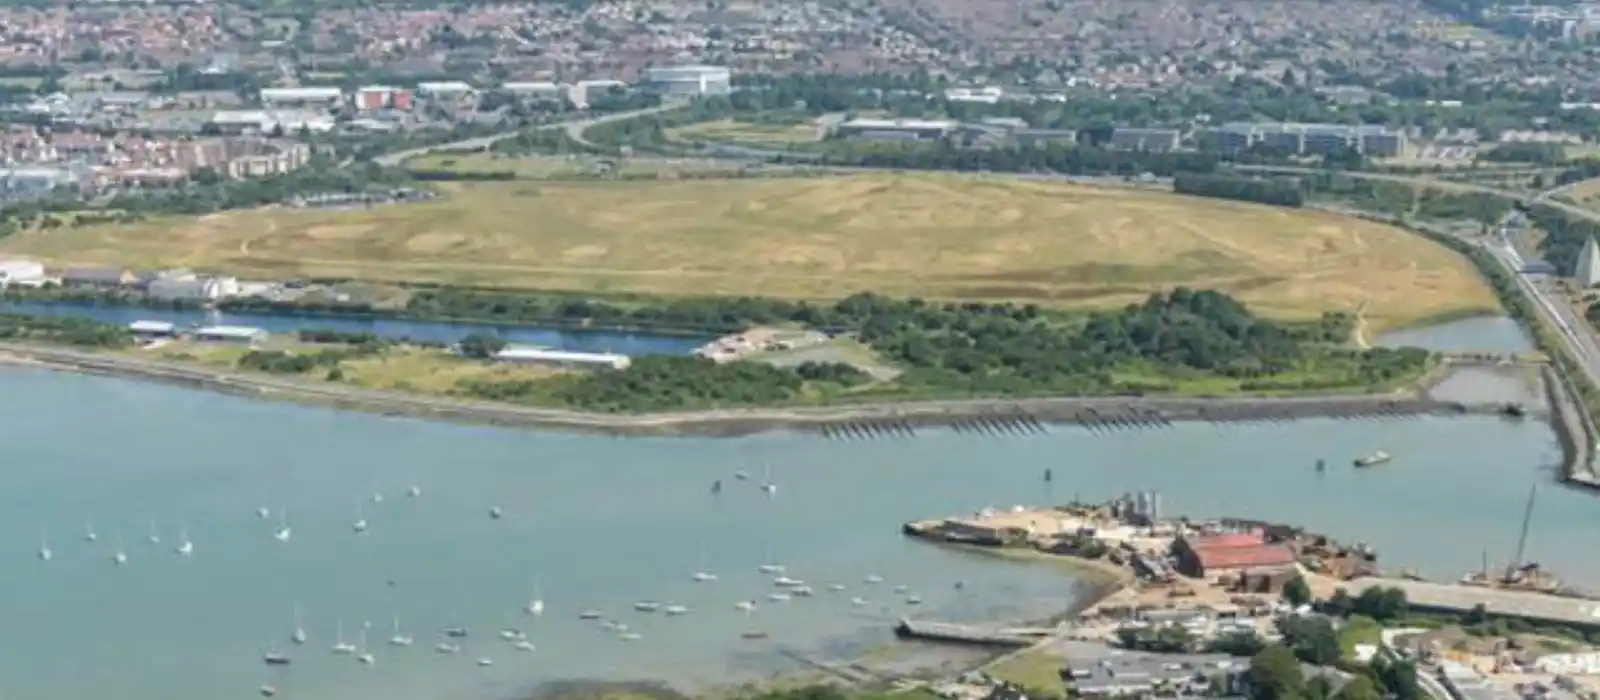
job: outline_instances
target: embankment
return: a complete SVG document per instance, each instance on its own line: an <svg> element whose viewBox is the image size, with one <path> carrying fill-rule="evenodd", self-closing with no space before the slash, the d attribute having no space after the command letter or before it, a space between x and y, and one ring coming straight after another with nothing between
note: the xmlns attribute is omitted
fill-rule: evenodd
<svg viewBox="0 0 1600 700"><path fill-rule="evenodd" d="M240 373L198 366L44 346L0 343L0 361L64 371L141 378L250 396L295 401L387 414L503 425L543 426L620 435L680 435L737 436L775 430L813 431L832 436L888 437L913 435L916 428L955 426L999 434L1037 432L1045 424L1070 424L1105 430L1162 426L1181 421L1284 421L1315 417L1390 417L1394 416L1492 414L1497 407L1441 401L1422 395L1338 395L1275 398L1093 397L958 400L815 407L711 410L648 414L604 414L361 389L345 385Z"/></svg>

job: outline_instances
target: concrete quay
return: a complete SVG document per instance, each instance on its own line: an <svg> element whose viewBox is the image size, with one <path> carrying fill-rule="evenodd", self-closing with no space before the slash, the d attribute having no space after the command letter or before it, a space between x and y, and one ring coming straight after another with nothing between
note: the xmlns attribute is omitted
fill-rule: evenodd
<svg viewBox="0 0 1600 700"><path fill-rule="evenodd" d="M1055 628L1003 628L991 626L961 624L928 620L901 619L895 627L895 633L902 638L973 645L1012 648L1025 648L1044 640L1057 632Z"/></svg>

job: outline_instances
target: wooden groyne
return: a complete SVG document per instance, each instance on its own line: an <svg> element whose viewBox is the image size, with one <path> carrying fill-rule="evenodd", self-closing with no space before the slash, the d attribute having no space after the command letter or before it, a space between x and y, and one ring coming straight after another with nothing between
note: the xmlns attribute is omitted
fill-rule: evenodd
<svg viewBox="0 0 1600 700"><path fill-rule="evenodd" d="M903 638L927 641L1008 648L1021 648L1031 646L1054 633L1054 629L1038 628L1001 628L926 620L901 619L894 628L896 635Z"/></svg>

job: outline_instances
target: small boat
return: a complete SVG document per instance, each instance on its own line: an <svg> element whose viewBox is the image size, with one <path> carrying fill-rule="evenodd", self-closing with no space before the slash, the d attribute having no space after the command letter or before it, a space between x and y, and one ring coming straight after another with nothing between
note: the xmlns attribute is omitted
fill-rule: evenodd
<svg viewBox="0 0 1600 700"><path fill-rule="evenodd" d="M1323 459L1317 459L1315 467L1316 471L1320 473L1326 471L1326 461Z"/></svg>
<svg viewBox="0 0 1600 700"><path fill-rule="evenodd" d="M442 631L445 636L451 638L464 638L468 636L468 632L466 628L458 626L451 627L447 627Z"/></svg>
<svg viewBox="0 0 1600 700"><path fill-rule="evenodd" d="M642 634L629 631L631 632L623 632L618 635L618 638L624 641L637 641L643 638Z"/></svg>
<svg viewBox="0 0 1600 700"><path fill-rule="evenodd" d="M798 579L785 576L779 576L773 580L773 585L781 587L791 588L805 585L803 580Z"/></svg>
<svg viewBox="0 0 1600 700"><path fill-rule="evenodd" d="M385 499L381 493L374 493L371 498L372 502L376 504L382 503Z"/></svg>
<svg viewBox="0 0 1600 700"><path fill-rule="evenodd" d="M86 521L84 539L88 542L96 542L98 538L93 526L92 521Z"/></svg>
<svg viewBox="0 0 1600 700"><path fill-rule="evenodd" d="M714 481L711 487L711 494L716 495L720 494L722 491L722 482L720 479Z"/></svg>
<svg viewBox="0 0 1600 700"><path fill-rule="evenodd" d="M1354 466L1360 468L1372 467L1386 463L1392 460L1392 456L1381 450L1368 455L1354 460Z"/></svg>
<svg viewBox="0 0 1600 700"><path fill-rule="evenodd" d="M792 588L791 591L792 595L799 597L811 597L814 595L814 591L810 586L800 585Z"/></svg>
<svg viewBox="0 0 1600 700"><path fill-rule="evenodd" d="M375 658L367 649L367 631L370 627L370 623L365 623L359 638L357 661L366 665L371 665L375 663Z"/></svg>
<svg viewBox="0 0 1600 700"><path fill-rule="evenodd" d="M884 578L875 574L866 576L863 580L863 583L870 585L882 583Z"/></svg>
<svg viewBox="0 0 1600 700"><path fill-rule="evenodd" d="M741 634L741 638L749 640L756 640L767 639L769 635L765 631L755 630L747 630Z"/></svg>
<svg viewBox="0 0 1600 700"><path fill-rule="evenodd" d="M525 639L527 635L519 630L507 628L501 631L500 634L501 638L506 641L515 641Z"/></svg>
<svg viewBox="0 0 1600 700"><path fill-rule="evenodd" d="M702 583L709 582L717 581L717 576L713 573L701 571L702 572L696 572L693 576L693 581Z"/></svg>
<svg viewBox="0 0 1600 700"><path fill-rule="evenodd" d="M669 605L664 608L664 613L669 616L681 616L689 613L689 608L682 605Z"/></svg>
<svg viewBox="0 0 1600 700"><path fill-rule="evenodd" d="M446 654L451 654L460 653L460 646L445 642L440 642L435 645L434 649L437 653Z"/></svg>
<svg viewBox="0 0 1600 700"><path fill-rule="evenodd" d="M303 645L307 640L307 634L302 623L301 610L297 603L294 608L294 622L295 626L290 639L297 645Z"/></svg>
<svg viewBox="0 0 1600 700"><path fill-rule="evenodd" d="M287 520L286 509L280 509L280 527L274 534L274 538L280 542L288 542L292 535L292 530L289 525Z"/></svg>
<svg viewBox="0 0 1600 700"><path fill-rule="evenodd" d="M752 612L756 607L755 601L741 601L735 604L735 609L745 612Z"/></svg>
<svg viewBox="0 0 1600 700"><path fill-rule="evenodd" d="M777 592L777 593L768 594L767 599L774 602L782 602L791 600L791 596L786 593Z"/></svg>
<svg viewBox="0 0 1600 700"><path fill-rule="evenodd" d="M734 473L734 479L741 481L748 481L750 477L746 471L739 470Z"/></svg>
<svg viewBox="0 0 1600 700"><path fill-rule="evenodd" d="M290 664L293 660L287 655L274 650L270 650L263 655L263 660L266 665L273 666L285 666Z"/></svg>
<svg viewBox="0 0 1600 700"><path fill-rule="evenodd" d="M260 519L266 519L270 516L271 512L269 508L264 506L256 508L256 516Z"/></svg>
<svg viewBox="0 0 1600 700"><path fill-rule="evenodd" d="M422 491L419 486L413 485L408 490L408 496L412 498L420 497Z"/></svg>
<svg viewBox="0 0 1600 700"><path fill-rule="evenodd" d="M898 594L902 594L910 592L910 587L907 585L898 585L893 588L893 592Z"/></svg>
<svg viewBox="0 0 1600 700"><path fill-rule="evenodd" d="M912 595L907 598L905 602L909 605L919 605L922 603L922 599L918 596Z"/></svg>
<svg viewBox="0 0 1600 700"><path fill-rule="evenodd" d="M535 616L540 616L544 613L545 607L545 603L542 597L541 586L536 582L534 597L525 605L525 611L529 614Z"/></svg>
<svg viewBox="0 0 1600 700"><path fill-rule="evenodd" d="M47 562L53 560L53 552L49 546L45 536L41 531L40 540L40 545L37 553L40 560Z"/></svg>
<svg viewBox="0 0 1600 700"><path fill-rule="evenodd" d="M625 624L614 620L607 620L601 622L600 626L611 631L624 632L630 628Z"/></svg>
<svg viewBox="0 0 1600 700"><path fill-rule="evenodd" d="M150 522L150 533L147 538L149 543L153 545L160 545L161 540L156 523L153 521Z"/></svg>
<svg viewBox="0 0 1600 700"><path fill-rule="evenodd" d="M531 642L525 639L520 639L513 643L512 647L520 651L529 652L535 651L535 645Z"/></svg>
<svg viewBox="0 0 1600 700"><path fill-rule="evenodd" d="M848 588L843 584L835 583L828 586L828 590L831 592L841 592L846 590Z"/></svg>
<svg viewBox="0 0 1600 700"><path fill-rule="evenodd" d="M118 565L122 565L128 562L128 557L123 548L121 533L119 531L116 538L117 545L116 550L113 556L113 562Z"/></svg>
<svg viewBox="0 0 1600 700"><path fill-rule="evenodd" d="M771 496L776 494L777 488L776 484L772 481L770 465L764 465L764 480L760 487L762 491Z"/></svg>
<svg viewBox="0 0 1600 700"><path fill-rule="evenodd" d="M868 605L869 601L865 598L861 597L853 597L850 602L852 606L858 607L862 607Z"/></svg>
<svg viewBox="0 0 1600 700"><path fill-rule="evenodd" d="M264 684L259 687L258 693L264 697L275 697L278 691L275 686L268 684Z"/></svg>
<svg viewBox="0 0 1600 700"><path fill-rule="evenodd" d="M388 641L391 646L411 646L414 641L412 637L405 635L401 633L399 617L397 616L393 619L391 636Z"/></svg>
<svg viewBox="0 0 1600 700"><path fill-rule="evenodd" d="M780 564L763 564L757 568L761 573L774 574L781 574L786 568Z"/></svg>
<svg viewBox="0 0 1600 700"><path fill-rule="evenodd" d="M352 525L353 532L359 533L364 533L368 528L368 521L363 517L361 505L358 502L356 509L356 517Z"/></svg>
<svg viewBox="0 0 1600 700"><path fill-rule="evenodd" d="M340 655L349 655L355 653L357 650L356 646L345 641L343 637L342 620L339 620L336 626L336 641L330 649L333 654Z"/></svg>
<svg viewBox="0 0 1600 700"><path fill-rule="evenodd" d="M580 612L578 616L580 620L600 620L604 615L598 610L591 609Z"/></svg>
<svg viewBox="0 0 1600 700"><path fill-rule="evenodd" d="M633 607L636 611L643 612L656 612L660 607L659 603L648 601L641 601L635 603Z"/></svg>
<svg viewBox="0 0 1600 700"><path fill-rule="evenodd" d="M485 657L481 657L476 660L476 664L480 667L488 667L493 665L492 659Z"/></svg>
<svg viewBox="0 0 1600 700"><path fill-rule="evenodd" d="M180 527L179 543L175 548L175 552L182 556L191 556L194 551L194 546L188 534L186 526Z"/></svg>

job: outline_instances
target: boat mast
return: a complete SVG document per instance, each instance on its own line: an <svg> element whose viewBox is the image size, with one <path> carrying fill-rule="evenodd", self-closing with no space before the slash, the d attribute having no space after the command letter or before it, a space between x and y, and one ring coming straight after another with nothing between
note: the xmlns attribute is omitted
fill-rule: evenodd
<svg viewBox="0 0 1600 700"><path fill-rule="evenodd" d="M1531 522L1537 489L1537 481L1531 487L1526 505L1517 547L1515 555L1506 572L1504 582L1508 584L1514 580L1515 573L1522 565Z"/></svg>

